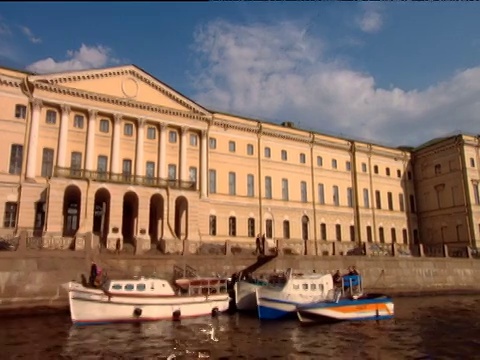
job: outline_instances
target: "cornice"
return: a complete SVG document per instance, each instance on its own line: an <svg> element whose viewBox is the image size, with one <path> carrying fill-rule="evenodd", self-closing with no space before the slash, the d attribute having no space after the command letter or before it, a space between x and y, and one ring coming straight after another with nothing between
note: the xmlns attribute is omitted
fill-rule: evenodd
<svg viewBox="0 0 480 360"><path fill-rule="evenodd" d="M79 81L92 80L127 75L131 76L145 83L163 95L173 100L191 110L192 112L205 115L205 113L194 106L189 102L185 101L182 97L177 96L153 79L140 73L140 72L134 69L113 69L105 71L89 73L87 74L64 74L66 75L43 80L53 85L59 85Z"/></svg>
<svg viewBox="0 0 480 360"><path fill-rule="evenodd" d="M175 116L208 122L210 121L210 117L197 112L193 113L185 111L168 108L148 103L145 103L127 99L119 98L107 95L95 93L63 86L55 85L45 82L37 81L33 83L34 88L51 92L63 95L67 95L84 99L106 103L119 106L137 109L165 115L170 115Z"/></svg>
<svg viewBox="0 0 480 360"><path fill-rule="evenodd" d="M13 78L9 76L4 75L0 75L0 85L5 85L7 86L19 88L24 80L17 78Z"/></svg>

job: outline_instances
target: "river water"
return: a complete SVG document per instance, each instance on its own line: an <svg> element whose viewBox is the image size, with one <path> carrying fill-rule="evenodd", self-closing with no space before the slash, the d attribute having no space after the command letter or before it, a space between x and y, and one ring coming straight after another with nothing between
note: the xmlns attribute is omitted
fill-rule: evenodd
<svg viewBox="0 0 480 360"><path fill-rule="evenodd" d="M395 298L395 319L377 322L340 323L327 325L301 325L295 320L269 322L261 322L252 315L240 314L223 314L216 318L208 318L170 322L89 326L81 327L72 325L67 314L0 319L0 359L191 359L205 358L216 359L480 359L480 296L437 296L427 297Z"/></svg>

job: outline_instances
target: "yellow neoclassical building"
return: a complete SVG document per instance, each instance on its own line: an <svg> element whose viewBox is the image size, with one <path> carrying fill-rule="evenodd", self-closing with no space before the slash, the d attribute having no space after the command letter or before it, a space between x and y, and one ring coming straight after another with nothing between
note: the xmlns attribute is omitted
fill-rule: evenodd
<svg viewBox="0 0 480 360"><path fill-rule="evenodd" d="M295 128L292 123L275 124L205 109L134 65L103 69L39 75L0 67L0 205L4 208L0 237L25 231L46 241L70 241L92 231L108 249L114 249L129 244L146 250L161 243L164 250L184 241L203 244L229 240L239 244L254 244L257 234L265 234L266 239L304 243L304 252L311 254L318 252L319 244L331 242L418 243L425 232L417 218L417 195L424 182L415 183L418 162L412 168L414 155L409 149L393 148L341 138ZM470 226L459 239L474 244L480 230ZM418 158L436 155L423 154L421 148ZM426 215L421 220L428 223Z"/></svg>

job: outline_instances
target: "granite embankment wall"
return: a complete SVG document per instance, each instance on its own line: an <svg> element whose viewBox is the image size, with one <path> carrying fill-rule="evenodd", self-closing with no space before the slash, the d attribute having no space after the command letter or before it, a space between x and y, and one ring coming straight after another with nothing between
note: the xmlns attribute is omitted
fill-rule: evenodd
<svg viewBox="0 0 480 360"><path fill-rule="evenodd" d="M17 253L0 253L0 315L37 312L43 309L67 309L68 304L66 294L61 285L73 279L80 280L82 273L87 277L92 259L105 269L111 278L138 275L153 275L172 278L174 266L183 267L187 265L197 270L198 274L207 275L217 274L229 276L257 262L256 256L166 255L144 256L105 254L87 255L83 253L64 251L34 251L21 254ZM338 269L342 271L354 264L364 277L364 288L370 291L384 291L393 295L430 293L454 291L480 293L480 260L461 258L373 257L363 256L328 256L330 257L285 255L274 258L259 268L256 273L293 268L300 272L332 272Z"/></svg>

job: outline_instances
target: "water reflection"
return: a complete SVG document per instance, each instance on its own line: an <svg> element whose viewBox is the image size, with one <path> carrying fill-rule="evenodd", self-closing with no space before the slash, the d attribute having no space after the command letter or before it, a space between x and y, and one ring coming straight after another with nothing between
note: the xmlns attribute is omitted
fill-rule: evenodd
<svg viewBox="0 0 480 360"><path fill-rule="evenodd" d="M480 296L475 296L455 297L409 298L395 298L396 319L378 322L341 323L325 325L302 326L296 320L276 322L261 322L255 317L238 314L176 322L164 322L77 327L71 325L69 318L63 315L10 319L3 319L0 328L1 359L196 359L200 358L225 359L425 359L474 358L480 345Z"/></svg>

